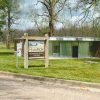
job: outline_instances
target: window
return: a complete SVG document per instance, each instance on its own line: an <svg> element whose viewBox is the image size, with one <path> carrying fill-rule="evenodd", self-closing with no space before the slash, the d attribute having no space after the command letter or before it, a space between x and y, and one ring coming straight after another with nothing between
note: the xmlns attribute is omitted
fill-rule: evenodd
<svg viewBox="0 0 100 100"><path fill-rule="evenodd" d="M53 53L59 53L60 49L60 47L58 46L54 46L53 48L53 50L54 48Z"/></svg>
<svg viewBox="0 0 100 100"><path fill-rule="evenodd" d="M52 49L53 53L53 56L59 56L60 54L60 42L56 41L54 42L53 43Z"/></svg>

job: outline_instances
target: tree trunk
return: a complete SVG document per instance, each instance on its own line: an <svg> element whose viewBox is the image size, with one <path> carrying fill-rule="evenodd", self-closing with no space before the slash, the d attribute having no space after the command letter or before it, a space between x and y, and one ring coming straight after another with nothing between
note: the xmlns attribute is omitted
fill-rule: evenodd
<svg viewBox="0 0 100 100"><path fill-rule="evenodd" d="M49 11L49 27L50 31L49 36L53 36L54 30L54 18L53 20L54 14L52 13L54 13L53 9L53 5L51 1L49 1L50 8Z"/></svg>
<svg viewBox="0 0 100 100"><path fill-rule="evenodd" d="M8 31L7 35L6 44L7 49L10 49L10 30L11 26L10 28L11 24L10 18L11 20L10 15L10 7L8 7Z"/></svg>
<svg viewBox="0 0 100 100"><path fill-rule="evenodd" d="M49 27L50 29L49 36L53 36L54 30L54 26L52 21L49 21Z"/></svg>
<svg viewBox="0 0 100 100"><path fill-rule="evenodd" d="M10 37L7 33L6 45L7 49L10 49Z"/></svg>

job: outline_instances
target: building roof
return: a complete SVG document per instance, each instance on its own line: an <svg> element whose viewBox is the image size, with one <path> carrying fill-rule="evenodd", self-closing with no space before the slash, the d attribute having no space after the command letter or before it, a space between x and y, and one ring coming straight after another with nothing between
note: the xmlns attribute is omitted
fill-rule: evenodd
<svg viewBox="0 0 100 100"><path fill-rule="evenodd" d="M50 37L49 40L52 41L58 41L56 40L61 41L100 41L100 38L88 37Z"/></svg>
<svg viewBox="0 0 100 100"><path fill-rule="evenodd" d="M49 37L49 40L52 41L100 41L100 38L92 37ZM22 38L17 38L14 40L24 40L23 36ZM31 37L31 40L35 38L33 37ZM40 40L46 40L44 38ZM41 38L42 38L42 37L41 36ZM38 39L37 38L37 40L38 40Z"/></svg>

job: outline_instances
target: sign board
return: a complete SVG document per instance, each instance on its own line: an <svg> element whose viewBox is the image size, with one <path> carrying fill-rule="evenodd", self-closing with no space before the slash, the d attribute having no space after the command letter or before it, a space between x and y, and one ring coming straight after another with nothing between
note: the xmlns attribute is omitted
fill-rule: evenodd
<svg viewBox="0 0 100 100"><path fill-rule="evenodd" d="M40 40L32 40L34 41L30 40L32 41L28 41L28 56L31 57L43 57L45 52L44 48L45 44L44 46L44 41Z"/></svg>
<svg viewBox="0 0 100 100"><path fill-rule="evenodd" d="M28 69L28 61L30 57L35 58L39 58L43 57L43 58L45 61L45 68L47 68L49 64L49 58L48 53L49 55L48 51L49 45L49 41L48 34L45 34L45 37L36 37L28 36L28 34L25 34L23 40L24 38L24 68Z"/></svg>
<svg viewBox="0 0 100 100"><path fill-rule="evenodd" d="M18 43L17 44L17 50L16 55L20 57L21 55L22 57L22 42Z"/></svg>

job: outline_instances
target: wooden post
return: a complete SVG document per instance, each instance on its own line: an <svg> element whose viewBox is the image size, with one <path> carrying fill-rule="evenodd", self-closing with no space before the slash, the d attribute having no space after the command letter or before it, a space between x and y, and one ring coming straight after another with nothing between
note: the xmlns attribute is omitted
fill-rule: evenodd
<svg viewBox="0 0 100 100"><path fill-rule="evenodd" d="M45 34L46 39L45 42L45 68L48 68L49 62L49 49L48 51L49 47L49 43L48 34Z"/></svg>
<svg viewBox="0 0 100 100"><path fill-rule="evenodd" d="M24 68L27 69L28 69L28 37L27 39L28 34L25 34L25 39L26 37L24 45Z"/></svg>
<svg viewBox="0 0 100 100"><path fill-rule="evenodd" d="M14 40L14 51L18 50L16 49L17 47L16 43L17 45L16 40Z"/></svg>

